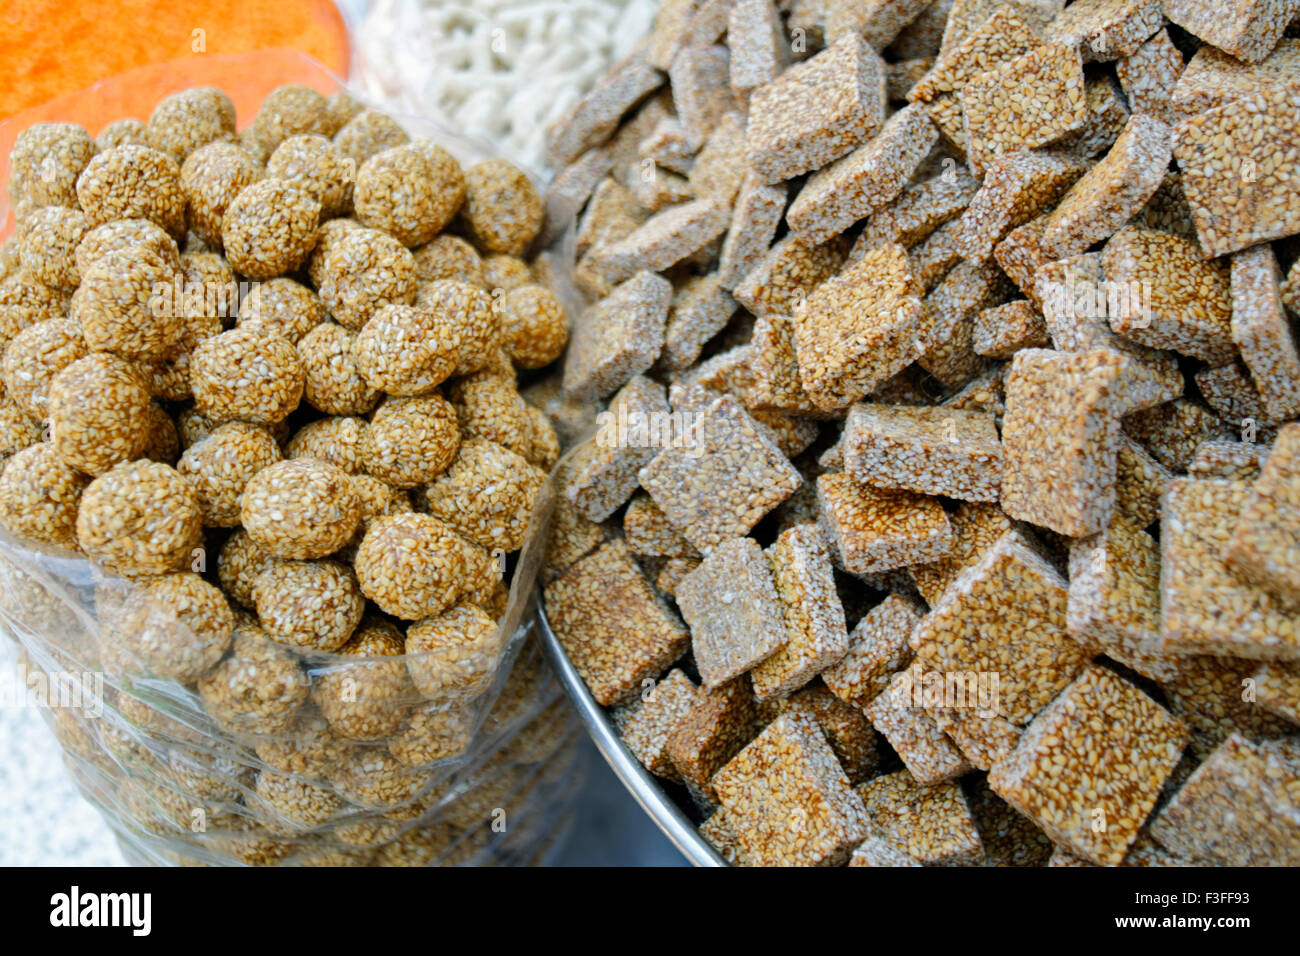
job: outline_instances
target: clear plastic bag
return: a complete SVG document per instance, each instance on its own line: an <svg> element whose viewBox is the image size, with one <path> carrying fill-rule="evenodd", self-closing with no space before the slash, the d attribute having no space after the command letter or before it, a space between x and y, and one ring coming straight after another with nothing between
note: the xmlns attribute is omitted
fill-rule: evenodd
<svg viewBox="0 0 1300 956"><path fill-rule="evenodd" d="M77 554L33 547L0 530L0 630L22 647L19 678L43 709L77 785L113 829L128 859L141 864L250 865L430 865L540 862L555 845L583 775L578 730L532 636L543 510L537 509L520 552L501 564L502 581L485 582L478 603L489 606L497 627L478 639L417 654L369 657L322 653L270 641L248 611L236 608L233 635L199 633L150 598L144 584L108 576ZM0 125L0 143L33 122L62 119L100 126L118 116L94 105L121 101L112 79L85 94L45 105ZM254 59L286 63L282 81L303 83L329 95L343 84L304 56L275 52L213 59L211 85L220 86ZM464 164L491 156L489 148L422 121L396 116L412 135L435 140ZM192 571L214 582L222 532L215 531L195 555ZM156 70L155 99L175 91ZM375 617L374 627L402 633L386 618ZM9 215L0 197L0 223Z"/></svg>

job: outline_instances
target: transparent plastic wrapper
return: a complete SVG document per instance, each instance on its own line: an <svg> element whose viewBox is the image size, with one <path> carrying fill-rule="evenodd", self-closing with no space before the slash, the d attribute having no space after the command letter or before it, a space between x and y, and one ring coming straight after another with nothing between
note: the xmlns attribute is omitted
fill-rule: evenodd
<svg viewBox="0 0 1300 956"><path fill-rule="evenodd" d="M20 679L43 707L77 785L109 823L130 862L148 865L515 865L544 862L562 839L583 774L578 729L532 635L544 508L535 508L515 547L494 551L441 531L453 554L434 551L431 561L454 563L463 543L476 557L452 573L438 613L384 615L357 592L341 599L330 575L349 575L362 534L345 535L328 560L276 561L276 574L301 575L267 601L250 583L267 579L257 556L240 549L239 528L204 527L179 572L124 578L108 572L79 553L38 546L0 529L0 630L22 647ZM263 96L277 86L274 64L284 64L283 79L328 95L346 91L340 82L304 56L276 51L242 57L213 57L209 84L219 87L246 72L268 79L260 93L238 80L240 97ZM42 120L83 121L92 132L117 116L110 105L128 99L114 84L140 85L140 75L128 75L0 124L0 145L12 143L17 131ZM397 117L408 133L436 143L465 165L493 156L491 149L418 120ZM294 620L336 620L345 641L291 643ZM411 588L427 585L431 569L398 560L403 549L395 544L387 568ZM175 91L162 73L147 67L154 100ZM108 554L134 529L106 533ZM98 114L84 102L97 97L105 104ZM0 223L11 219L0 198Z"/></svg>

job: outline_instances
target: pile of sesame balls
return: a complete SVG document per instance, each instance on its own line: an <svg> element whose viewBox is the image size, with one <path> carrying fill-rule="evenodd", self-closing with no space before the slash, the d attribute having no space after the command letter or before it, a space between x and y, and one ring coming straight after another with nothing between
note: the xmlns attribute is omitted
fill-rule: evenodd
<svg viewBox="0 0 1300 956"><path fill-rule="evenodd" d="M465 167L437 142L411 138L394 120L341 95L290 85L271 92L253 121L237 133L233 102L217 88L192 89L164 98L147 122L119 120L93 139L78 125L47 122L22 131L12 152L9 196L17 231L0 249L0 525L34 551L80 554L103 579L130 581L129 595L96 602L98 649L109 675L163 677L194 691L215 727L265 740L315 720L325 737L380 746L412 730L414 714L430 703L469 701L492 681L503 648L498 626L507 605L504 556L521 549L544 477L560 453L548 416L521 398L517 376L558 359L567 341L567 318L542 265L524 261L543 225L543 202L525 172L494 158ZM357 685L303 665L320 654L395 660L369 664Z"/></svg>

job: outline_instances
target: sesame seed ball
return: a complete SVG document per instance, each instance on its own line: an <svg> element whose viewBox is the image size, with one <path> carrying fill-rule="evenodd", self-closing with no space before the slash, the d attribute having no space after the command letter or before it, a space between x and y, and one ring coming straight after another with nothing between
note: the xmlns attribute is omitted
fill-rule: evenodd
<svg viewBox="0 0 1300 956"><path fill-rule="evenodd" d="M521 456L495 443L478 439L467 439L462 443L459 455L443 475L432 482L425 490L425 507L429 514L442 520L468 539L490 550L511 553L522 546L537 495L545 478L544 473L530 464Z"/></svg>
<svg viewBox="0 0 1300 956"><path fill-rule="evenodd" d="M539 368L557 359L563 352L568 336L567 319L564 309L551 291L539 285L529 284L511 290L502 297L500 304L500 318L505 346L513 362L521 368L530 369Z"/></svg>
<svg viewBox="0 0 1300 956"><path fill-rule="evenodd" d="M333 141L344 156L353 160L358 169L370 158L383 150L403 145L410 142L410 137L394 119L379 111L366 109L352 117L335 134Z"/></svg>
<svg viewBox="0 0 1300 956"><path fill-rule="evenodd" d="M38 423L32 420L12 398L5 396L0 399L0 467L12 455L41 441L42 431Z"/></svg>
<svg viewBox="0 0 1300 956"><path fill-rule="evenodd" d="M265 333L279 334L296 344L302 337L327 319L326 311L315 292L292 279L281 277L256 285L240 305L238 323L240 327L254 328Z"/></svg>
<svg viewBox="0 0 1300 956"><path fill-rule="evenodd" d="M407 665L412 682L420 693L429 699L465 700L475 697L491 683L502 648L496 622L480 608L469 604L459 604L438 616L420 621L408 627L406 638Z"/></svg>
<svg viewBox="0 0 1300 956"><path fill-rule="evenodd" d="M355 558L355 569L363 593L389 614L407 621L436 616L454 603L462 590L464 581L473 578L492 563L489 555L460 536L444 522L425 514L405 513L377 519L367 531Z"/></svg>
<svg viewBox="0 0 1300 956"><path fill-rule="evenodd" d="M120 146L129 145L148 146L144 123L138 119L128 118L113 122L104 127L95 141L96 150L100 152Z"/></svg>
<svg viewBox="0 0 1300 956"><path fill-rule="evenodd" d="M478 286L484 286L483 264L480 256L470 243L460 237L442 233L414 251L417 274L422 281L429 282L447 279L457 280Z"/></svg>
<svg viewBox="0 0 1300 956"><path fill-rule="evenodd" d="M188 318L198 317L233 318L239 307L239 289L234 270L220 254L210 251L187 251L180 256L183 292L180 311Z"/></svg>
<svg viewBox="0 0 1300 956"><path fill-rule="evenodd" d="M244 188L229 206L222 221L221 234L228 260L238 272L253 279L267 279L294 271L305 262L315 243L321 205L309 192L295 185L276 179L265 179Z"/></svg>
<svg viewBox="0 0 1300 956"><path fill-rule="evenodd" d="M202 414L216 422L239 420L260 424L270 424L286 418L299 404L304 384L304 370L293 344L283 337L262 335L256 330L237 328L203 340L195 347L190 360L191 385L197 407Z"/></svg>
<svg viewBox="0 0 1300 956"><path fill-rule="evenodd" d="M151 147L167 154L178 164L199 147L215 141L232 141L235 136L235 105L225 93L213 87L196 87L164 97L156 106L145 127L145 134Z"/></svg>
<svg viewBox="0 0 1300 956"><path fill-rule="evenodd" d="M488 256L483 259L484 285L494 293L498 289L505 292L533 282L533 276L527 264L515 256L501 254Z"/></svg>
<svg viewBox="0 0 1300 956"><path fill-rule="evenodd" d="M43 284L62 289L74 289L80 281L75 255L76 248L89 229L88 219L80 210L57 206L38 209L22 222L21 263L28 277Z"/></svg>
<svg viewBox="0 0 1300 956"><path fill-rule="evenodd" d="M429 775L406 768L383 748L363 747L358 748L332 768L329 775L330 783L351 802L370 809L387 810L413 799L428 785Z"/></svg>
<svg viewBox="0 0 1300 956"><path fill-rule="evenodd" d="M128 576L163 574L188 568L203 540L199 503L189 483L171 467L150 460L121 463L90 483L82 494L76 525L81 550L107 570Z"/></svg>
<svg viewBox="0 0 1300 956"><path fill-rule="evenodd" d="M288 182L308 192L320 203L322 220L344 214L349 209L356 169L351 160L343 155L328 138L318 135L299 135L287 139L277 147L267 163L267 175Z"/></svg>
<svg viewBox="0 0 1300 956"><path fill-rule="evenodd" d="M12 278L17 277L22 266L21 257L22 243L16 236L12 236L0 243L0 283Z"/></svg>
<svg viewBox="0 0 1300 956"><path fill-rule="evenodd" d="M309 704L300 711L293 723L282 735L257 741L255 749L257 756L269 766L282 772L314 777L323 776L330 765L341 759L348 753L350 745L336 734L325 719Z"/></svg>
<svg viewBox="0 0 1300 956"><path fill-rule="evenodd" d="M447 379L456 370L455 330L445 316L432 310L404 305L384 306L370 319L353 340L352 357L357 369L370 386L398 396L426 394Z"/></svg>
<svg viewBox="0 0 1300 956"><path fill-rule="evenodd" d="M482 609L495 621L500 621L505 614L509 603L509 589L502 578L494 577L491 581L473 590L466 592L463 599L464 603L475 605Z"/></svg>
<svg viewBox="0 0 1300 956"><path fill-rule="evenodd" d="M77 513L82 495L90 481L87 477L64 463L54 450L52 443L44 442L20 450L7 459L0 475L0 522L16 536L29 541L74 550L78 548L76 533Z"/></svg>
<svg viewBox="0 0 1300 956"><path fill-rule="evenodd" d="M423 285L419 291L417 306L431 311L446 330L443 334L443 340L454 345L456 360L455 375L465 375L480 369L487 363L500 344L500 323L492 298L487 292L470 284L453 280L441 280Z"/></svg>
<svg viewBox="0 0 1300 956"><path fill-rule="evenodd" d="M200 742L198 746L174 746L168 754L168 767L186 795L206 800L237 802L243 797L243 789L253 785L255 773L244 755L232 748Z"/></svg>
<svg viewBox="0 0 1300 956"><path fill-rule="evenodd" d="M185 723L174 718L156 706L124 691L117 693L114 706L123 718L157 738L203 746L216 728L198 714L187 710Z"/></svg>
<svg viewBox="0 0 1300 956"><path fill-rule="evenodd" d="M402 660L368 660L357 664L333 664L316 676L312 691L312 699L336 733L349 739L371 741L387 737L402 724L414 696L405 664ZM363 658L401 658L404 653L402 632L395 625L381 619L373 619L364 623L346 644L337 651L340 656Z"/></svg>
<svg viewBox="0 0 1300 956"><path fill-rule="evenodd" d="M75 257L79 275L85 275L93 266L110 259L124 263L143 258L157 258L175 270L181 269L181 261L176 242L158 225L146 219L134 218L115 220L95 227L88 232L76 248Z"/></svg>
<svg viewBox="0 0 1300 956"><path fill-rule="evenodd" d="M98 154L88 163L75 183L81 207L92 223L97 225L116 219L144 218L154 222L178 240L185 236L185 197L180 182L179 166L169 156L157 150L139 146L121 146Z"/></svg>
<svg viewBox="0 0 1300 956"><path fill-rule="evenodd" d="M327 97L322 134L328 137L332 137L350 120L362 112L366 108L345 92L338 92Z"/></svg>
<svg viewBox="0 0 1300 956"><path fill-rule="evenodd" d="M10 157L9 193L12 207L24 200L40 207L55 205L78 209L77 179L95 154L95 144L85 129L78 125L69 123L37 123L18 133Z"/></svg>
<svg viewBox="0 0 1300 956"><path fill-rule="evenodd" d="M0 347L4 346L22 330L39 321L67 316L71 297L64 291L31 280L21 274L0 283Z"/></svg>
<svg viewBox="0 0 1300 956"><path fill-rule="evenodd" d="M196 149L186 159L179 170L189 227L203 242L215 248L222 247L222 227L226 210L241 191L265 178L265 171L258 159L236 143L217 141Z"/></svg>
<svg viewBox="0 0 1300 956"><path fill-rule="evenodd" d="M465 173L466 191L464 204L461 208L461 218L475 244L484 252L520 255L541 229L544 211L541 197L526 174L517 167L503 159L489 159L471 166Z"/></svg>
<svg viewBox="0 0 1300 956"><path fill-rule="evenodd" d="M375 520L388 515L411 512L413 508L408 493L369 475L352 475L352 485L360 503L361 513L361 522L351 541L334 555L337 559L353 563L358 549L366 531Z"/></svg>
<svg viewBox="0 0 1300 956"><path fill-rule="evenodd" d="M417 293L418 279L412 254L395 239L382 231L362 227L346 230L332 239L321 270L318 289L322 301L336 321L349 329L358 330L384 305L411 305Z"/></svg>
<svg viewBox="0 0 1300 956"><path fill-rule="evenodd" d="M159 358L140 363L138 367L147 382L150 393L156 398L167 401L185 401L193 397L190 366L194 350L200 342L222 333L222 322L218 316L186 316L184 323L184 330L179 341Z"/></svg>
<svg viewBox="0 0 1300 956"><path fill-rule="evenodd" d="M325 276L325 262L329 252L338 239L348 233L364 229L354 218L338 218L321 222L318 228L316 245L308 260L307 273L312 285L319 288Z"/></svg>
<svg viewBox="0 0 1300 956"><path fill-rule="evenodd" d="M474 717L473 708L439 701L416 708L409 716L406 722L388 742L388 749L399 762L412 768L425 766L435 761L458 756L466 752L472 740Z"/></svg>
<svg viewBox="0 0 1300 956"><path fill-rule="evenodd" d="M33 420L44 423L48 420L48 402L50 385L55 375L64 368L87 355L88 351L79 324L63 318L40 322L20 332L9 344L4 353L2 369L3 379L7 395Z"/></svg>
<svg viewBox="0 0 1300 956"><path fill-rule="evenodd" d="M379 390L371 387L361 375L352 354L355 336L353 332L332 322L323 322L302 338L297 345L305 373L304 399L312 406L325 414L346 415L365 415L374 408L381 396Z"/></svg>
<svg viewBox="0 0 1300 956"><path fill-rule="evenodd" d="M356 218L367 226L387 231L408 247L421 245L431 240L450 221L465 197L465 179L458 163L445 149L425 140L384 150L367 159L357 172L353 200Z"/></svg>
<svg viewBox="0 0 1300 956"><path fill-rule="evenodd" d="M190 481L200 505L204 525L212 527L234 527L240 523L240 498L248 481L260 471L282 459L280 446L264 427L234 421L217 427L210 436L186 449L176 469Z"/></svg>
<svg viewBox="0 0 1300 956"><path fill-rule="evenodd" d="M304 426L291 437L285 449L285 457L292 459L310 457L324 461L351 475L357 475L363 468L363 440L368 427L365 419L339 416L320 419Z"/></svg>
<svg viewBox="0 0 1300 956"><path fill-rule="evenodd" d="M258 543L240 527L228 537L219 551L217 561L217 575L219 583L228 596L244 608L255 609L253 587L259 575L272 566L277 560L271 552Z"/></svg>
<svg viewBox="0 0 1300 956"><path fill-rule="evenodd" d="M319 558L334 552L348 542L360 521L360 507L347 475L334 465L313 458L299 458L270 465L252 478L245 487L241 508L242 524L252 537L279 557L304 559Z"/></svg>
<svg viewBox="0 0 1300 956"><path fill-rule="evenodd" d="M265 98L257 115L240 137L240 143L264 163L279 145L289 137L306 134L323 134L327 128L328 101L319 92L301 85L288 85L275 89Z"/></svg>
<svg viewBox="0 0 1300 956"><path fill-rule="evenodd" d="M178 433L171 418L163 408L156 403L151 403L148 414L147 439L141 457L167 465L174 465L181 453Z"/></svg>
<svg viewBox="0 0 1300 956"><path fill-rule="evenodd" d="M176 414L177 433L183 448L187 448L211 434L220 423L215 422L203 415L193 406L188 406ZM282 420L266 426L281 447L287 442L289 433L288 421Z"/></svg>
<svg viewBox="0 0 1300 956"><path fill-rule="evenodd" d="M197 682L198 693L208 714L229 730L257 734L274 734L284 731L293 723L294 715L308 698L308 680L295 657L289 650L275 644L257 626L238 626L234 631L230 653L211 671Z"/></svg>
<svg viewBox="0 0 1300 956"><path fill-rule="evenodd" d="M296 777L269 770L262 770L258 775L255 788L257 805L267 811L261 814L268 829L275 833L290 834L312 829L325 824L342 814L348 806L329 788L308 782Z"/></svg>
<svg viewBox="0 0 1300 956"><path fill-rule="evenodd" d="M181 338L186 326L184 313L173 303L176 271L157 257L143 256L128 262L113 259L101 260L82 275L82 282L72 297L71 315L81 326L87 345L91 350L109 352L129 360L150 360L163 357Z"/></svg>
<svg viewBox="0 0 1300 956"><path fill-rule="evenodd" d="M546 472L550 471L558 460L562 451L559 437L550 419L541 409L525 404L525 411L532 430L531 452L525 455L530 463Z"/></svg>
<svg viewBox="0 0 1300 956"><path fill-rule="evenodd" d="M526 455L532 449L532 431L526 404L510 381L494 374L482 372L459 379L449 390L449 398L456 406L464 438L480 438L495 442L520 455Z"/></svg>
<svg viewBox="0 0 1300 956"><path fill-rule="evenodd" d="M136 587L128 598L119 629L114 636L150 673L186 684L198 679L220 661L229 646L235 623L227 601L221 591L189 571L146 580Z"/></svg>
<svg viewBox="0 0 1300 956"><path fill-rule="evenodd" d="M48 411L54 448L65 463L91 475L100 475L119 463L138 458L147 444L150 402L148 388L136 368L122 359L104 352L94 352L60 370L54 377L49 388Z"/></svg>
<svg viewBox="0 0 1300 956"><path fill-rule="evenodd" d="M388 399L376 409L362 439L361 450L366 472L398 488L409 488L431 481L448 467L456 457L460 442L460 433L455 407L437 394L420 397Z"/></svg>
<svg viewBox="0 0 1300 956"><path fill-rule="evenodd" d="M253 595L260 623L268 635L281 643L324 652L334 651L346 644L362 618L365 602L351 569L335 561L277 561L260 574L254 582Z"/></svg>

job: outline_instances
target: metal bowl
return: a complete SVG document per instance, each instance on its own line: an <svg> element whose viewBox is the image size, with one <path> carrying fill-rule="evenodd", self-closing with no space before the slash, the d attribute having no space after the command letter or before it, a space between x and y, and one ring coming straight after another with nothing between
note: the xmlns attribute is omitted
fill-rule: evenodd
<svg viewBox="0 0 1300 956"><path fill-rule="evenodd" d="M602 707L594 699L549 625L544 609L539 605L537 615L539 632L546 655L594 743L617 777L678 850L695 866L724 867L729 865L698 832L697 828L680 804L668 794L660 783L627 748Z"/></svg>

